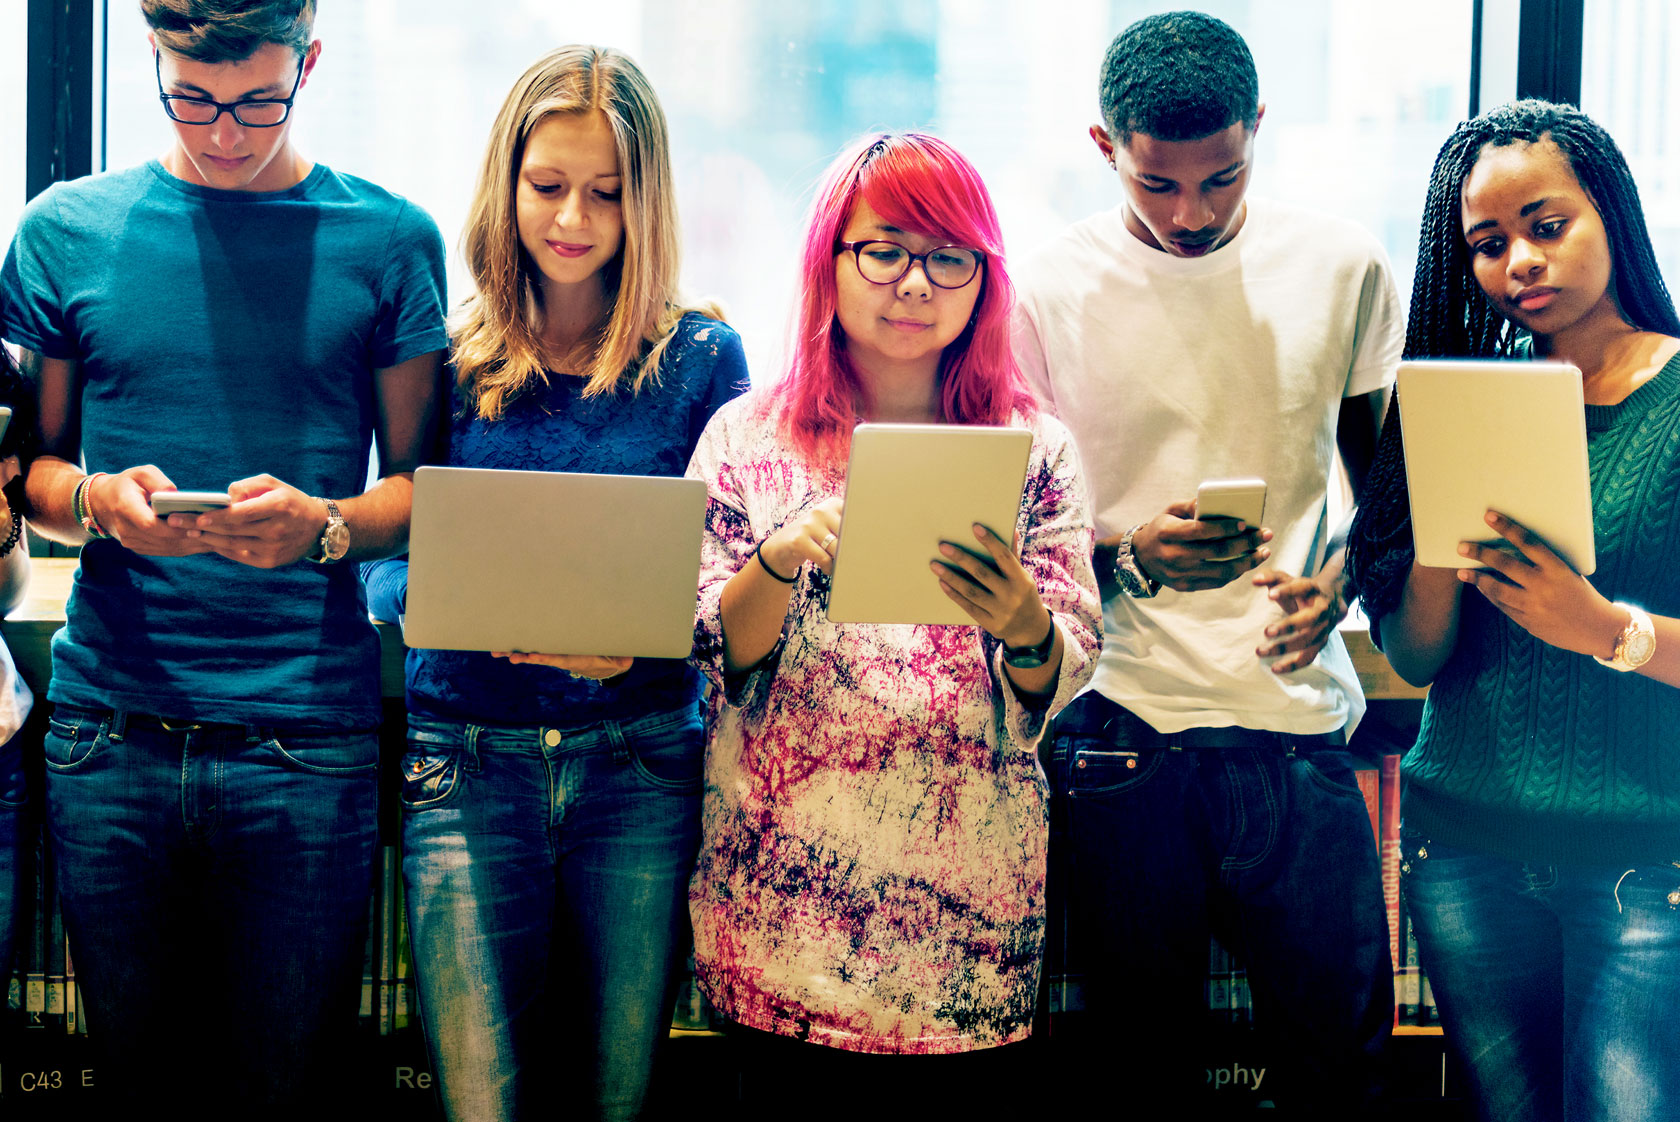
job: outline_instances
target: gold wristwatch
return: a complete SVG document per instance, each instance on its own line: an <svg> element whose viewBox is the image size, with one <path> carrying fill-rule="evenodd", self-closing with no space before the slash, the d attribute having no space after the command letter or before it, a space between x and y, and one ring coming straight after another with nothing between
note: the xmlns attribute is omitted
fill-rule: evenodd
<svg viewBox="0 0 1680 1122"><path fill-rule="evenodd" d="M1611 660L1595 656L1595 661L1616 671L1625 672L1636 670L1650 660L1655 651L1656 637L1653 623L1648 614L1636 607L1617 601L1614 606L1629 612L1629 622L1618 636Z"/></svg>

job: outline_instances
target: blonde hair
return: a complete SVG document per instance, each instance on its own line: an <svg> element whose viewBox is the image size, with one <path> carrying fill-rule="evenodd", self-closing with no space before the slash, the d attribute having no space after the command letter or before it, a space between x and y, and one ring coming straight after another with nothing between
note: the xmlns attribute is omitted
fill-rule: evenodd
<svg viewBox="0 0 1680 1122"><path fill-rule="evenodd" d="M520 243L516 218L516 192L527 139L538 124L554 114L604 113L614 135L622 181L623 238L619 253L603 269L612 310L595 343L583 396L611 393L627 383L633 394L657 378L659 363L683 313L691 309L718 320L722 313L713 305L683 306L678 299L679 236L665 116L645 75L626 55L608 48L574 44L554 50L537 61L517 80L496 117L463 234L463 257L477 287L452 320L453 359L459 380L479 418L499 419L510 400L538 384L546 385L548 365L538 333L542 318L540 274Z"/></svg>

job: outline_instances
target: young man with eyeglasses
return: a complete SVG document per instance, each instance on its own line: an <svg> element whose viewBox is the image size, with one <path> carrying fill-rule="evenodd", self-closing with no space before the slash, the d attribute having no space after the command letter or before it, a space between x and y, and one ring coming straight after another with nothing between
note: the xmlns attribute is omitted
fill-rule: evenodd
<svg viewBox="0 0 1680 1122"><path fill-rule="evenodd" d="M412 475L433 422L443 347L443 247L432 219L400 197L306 159L290 132L322 45L313 38L314 0L142 0L174 142L159 161L52 187L29 205L0 275L5 337L22 347L39 397L41 442L25 484L38 530L84 549L64 628L54 640L53 719L46 741L48 820L90 1033L104 1058L95 1078L112 1093L152 1092L194 1117L235 1107L245 1117L304 1106L332 1114L357 1010L375 835L379 652L352 561L400 552L406 541ZM232 504L205 514L154 514L151 496L172 488L226 491ZM367 487L369 442L376 446L381 477Z"/></svg>
<svg viewBox="0 0 1680 1122"><path fill-rule="evenodd" d="M1339 547L1328 530L1326 500L1338 442L1356 488L1368 466L1387 386L1401 355L1402 312L1384 252L1368 233L1343 220L1246 196L1263 107L1247 44L1219 19L1180 11L1133 23L1109 47L1099 86L1103 121L1089 133L1122 185L1122 205L1075 225L1018 273L1017 357L1042 398L1072 429L1091 485L1100 536L1095 559L1105 598L1105 644L1093 683L1057 720L1051 763L1057 789L1052 859L1067 924L1067 969L1085 974L1087 1040L1071 1054L1123 1065L1125 1084L1141 1101L1186 1099L1208 1085L1202 1069L1233 1057L1210 1054L1205 994L1212 932L1246 962L1258 1025L1270 1034L1273 1078L1260 1093L1317 1117L1365 1118L1361 1104L1377 1095L1391 1009L1388 944L1373 836L1344 742L1365 703L1336 626L1347 610ZM1195 509L1200 481L1260 476L1267 485L1262 527Z"/></svg>

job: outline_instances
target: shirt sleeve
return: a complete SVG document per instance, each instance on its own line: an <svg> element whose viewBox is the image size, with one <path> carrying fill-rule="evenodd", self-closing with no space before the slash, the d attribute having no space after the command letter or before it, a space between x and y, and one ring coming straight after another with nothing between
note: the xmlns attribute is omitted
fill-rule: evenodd
<svg viewBox="0 0 1680 1122"><path fill-rule="evenodd" d="M1018 366L1043 409L1054 417L1057 409L1049 368L1048 357L1043 346L1032 303L1028 297L1024 296L1016 303L1012 317L1012 348Z"/></svg>
<svg viewBox="0 0 1680 1122"><path fill-rule="evenodd" d="M374 369L385 369L430 352L445 349L449 343L444 321L445 267L443 243L435 223L425 211L405 200L394 224L381 283L378 316L370 346L371 364Z"/></svg>
<svg viewBox="0 0 1680 1122"><path fill-rule="evenodd" d="M691 449L697 444L700 436L718 409L750 388L746 359L739 334L727 325L716 321L709 321L695 330L694 345L708 349L712 357L706 389L692 417L689 437Z"/></svg>
<svg viewBox="0 0 1680 1122"><path fill-rule="evenodd" d="M1093 676L1101 644L1101 605L1091 560L1095 533L1083 476L1070 433L1055 419L1042 416L1038 422L1042 454L1034 457L1036 468L1026 487L1018 532L1021 540L1020 559L1062 635L1064 651L1053 696L1048 706L1026 706L1007 681L1001 643L987 634L989 658L1003 704L1004 730L1008 739L1029 750L1035 748L1049 717L1073 700Z"/></svg>
<svg viewBox="0 0 1680 1122"><path fill-rule="evenodd" d="M1343 397L1354 397L1384 388L1393 382L1403 351L1405 332L1404 313L1388 259L1380 247L1373 245L1371 259L1367 268L1359 297L1353 359Z"/></svg>
<svg viewBox="0 0 1680 1122"><path fill-rule="evenodd" d="M363 563L360 567L360 574L366 593L368 612L374 619L397 624L406 610L406 597L408 573L408 560L405 556Z"/></svg>
<svg viewBox="0 0 1680 1122"><path fill-rule="evenodd" d="M0 337L51 359L80 359L80 348L68 323L56 273L58 263L55 251L63 246L57 191L49 189L27 206L0 271Z"/></svg>
<svg viewBox="0 0 1680 1122"><path fill-rule="evenodd" d="M702 544L693 661L726 704L740 709L765 690L790 634L795 613L792 600L781 633L769 654L747 673L730 673L725 666L721 601L724 586L745 564L752 563L757 541L740 481L740 451L731 447L730 413L715 416L704 432L689 465L688 477L704 480L709 492ZM799 580L811 579L802 567Z"/></svg>

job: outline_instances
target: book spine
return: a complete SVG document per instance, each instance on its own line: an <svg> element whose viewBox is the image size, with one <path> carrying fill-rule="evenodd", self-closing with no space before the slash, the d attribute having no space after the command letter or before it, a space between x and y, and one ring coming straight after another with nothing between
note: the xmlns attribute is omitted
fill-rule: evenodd
<svg viewBox="0 0 1680 1122"><path fill-rule="evenodd" d="M1388 928L1392 967L1396 974L1396 994L1395 1025L1399 1024L1400 1004L1399 998L1402 963L1402 934L1400 908L1400 792L1399 754L1387 754L1382 757L1379 766L1379 806L1382 826L1379 852L1381 882Z"/></svg>

